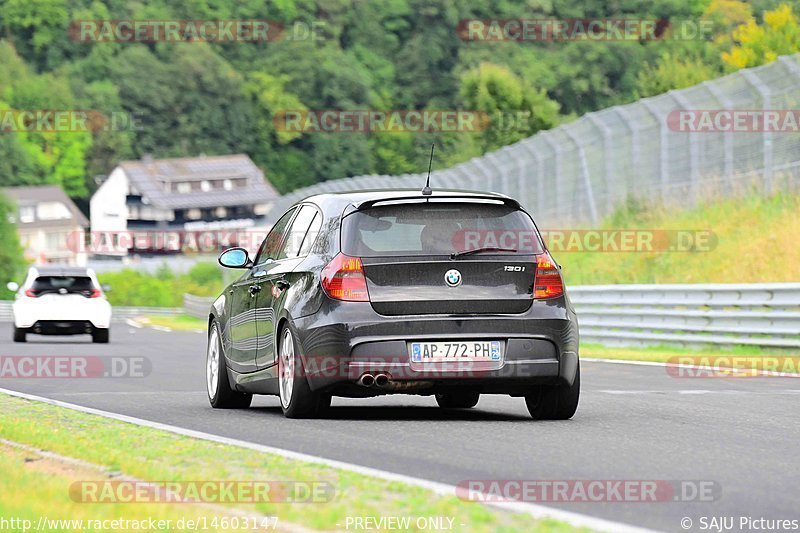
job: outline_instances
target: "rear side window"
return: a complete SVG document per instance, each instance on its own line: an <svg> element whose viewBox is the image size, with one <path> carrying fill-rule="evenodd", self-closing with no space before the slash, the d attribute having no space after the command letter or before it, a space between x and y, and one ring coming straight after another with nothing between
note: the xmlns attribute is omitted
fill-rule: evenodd
<svg viewBox="0 0 800 533"><path fill-rule="evenodd" d="M322 216L317 212L313 220L305 237L299 253L300 256L308 255L320 232L322 221Z"/></svg>
<svg viewBox="0 0 800 533"><path fill-rule="evenodd" d="M407 203L374 207L345 216L342 223L342 251L349 256L369 257L415 255L443 255L482 248L503 248L517 251L499 253L537 254L543 251L541 240L530 217L524 212L505 205L478 203Z"/></svg>
<svg viewBox="0 0 800 533"><path fill-rule="evenodd" d="M35 279L31 287L32 292L37 295L65 292L70 293L91 294L95 287L90 277L76 276L41 276Z"/></svg>
<svg viewBox="0 0 800 533"><path fill-rule="evenodd" d="M288 231L283 246L276 259L294 258L298 256L302 245L311 224L317 213L316 209L308 205L303 205L298 214L292 222L291 226Z"/></svg>

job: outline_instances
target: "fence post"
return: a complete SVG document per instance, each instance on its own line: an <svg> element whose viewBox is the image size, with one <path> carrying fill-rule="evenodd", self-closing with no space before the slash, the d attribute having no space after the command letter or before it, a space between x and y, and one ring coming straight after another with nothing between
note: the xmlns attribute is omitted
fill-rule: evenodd
<svg viewBox="0 0 800 533"><path fill-rule="evenodd" d="M771 132L764 131L762 136L763 140L762 157L763 155L763 175L765 192L769 194L772 190L773 166L773 157L772 136ZM740 71L746 80L760 95L762 99L762 109L765 111L770 109L771 105L771 91L753 72L745 69Z"/></svg>
<svg viewBox="0 0 800 533"><path fill-rule="evenodd" d="M667 126L666 116L660 115L649 99L642 99L640 102L654 118L659 127L660 142L659 155L659 178L661 190L661 195L662 203L666 203L669 184L668 154L667 151L668 147Z"/></svg>
<svg viewBox="0 0 800 533"><path fill-rule="evenodd" d="M546 143L550 146L554 153L555 165L554 187L555 205L559 206L562 195L562 182L561 184L562 176L562 171L561 150L560 145L551 139L552 134L549 130L542 134L542 137Z"/></svg>
<svg viewBox="0 0 800 533"><path fill-rule="evenodd" d="M517 198L524 196L522 192L525 182L526 169L525 164L525 160L523 156L522 150L517 150L514 159L517 169ZM516 146L521 146L525 141L520 141Z"/></svg>
<svg viewBox="0 0 800 533"><path fill-rule="evenodd" d="M508 178L508 174L506 166L502 161L501 154L505 156L506 158L511 159L509 154L512 151L510 146L505 146L496 152L489 153L489 158L491 161L500 172L500 188L503 194L506 194L510 196L515 196L511 190L511 184Z"/></svg>
<svg viewBox="0 0 800 533"><path fill-rule="evenodd" d="M639 163L640 159L639 148L638 129L634 127L626 109L622 106L610 108L620 116L621 120L629 130L631 137L631 166L630 177L635 178L639 171ZM629 189L627 180L623 180L625 197L623 199L629 194Z"/></svg>
<svg viewBox="0 0 800 533"><path fill-rule="evenodd" d="M570 130L569 126L565 126L564 131L571 140L577 149L580 163L581 173L586 191L588 208L591 221L593 225L597 225L598 221L598 215L595 202L593 190L584 148L575 134Z"/></svg>
<svg viewBox="0 0 800 533"><path fill-rule="evenodd" d="M698 198L699 164L699 153L697 144L697 133L689 132L690 168L690 194L692 198L692 202L696 202ZM691 110L691 104L679 91L668 91L667 95L671 96L681 106L687 110Z"/></svg>
<svg viewBox="0 0 800 533"><path fill-rule="evenodd" d="M732 134L729 130L723 133L724 151L723 174L725 176L733 176L733 151ZM732 102L711 82L706 81L701 83L717 100L722 105L729 110L733 108Z"/></svg>
<svg viewBox="0 0 800 533"><path fill-rule="evenodd" d="M586 117L601 131L603 139L604 178L606 190L606 200L605 204L607 214L613 210L612 191L612 182L614 174L614 159L611 148L611 129L598 117L596 113L587 113Z"/></svg>
<svg viewBox="0 0 800 533"><path fill-rule="evenodd" d="M529 146L530 143L526 140L519 143L519 144L524 150L535 158L537 166L536 177L536 196L537 210L540 217L545 208L544 197L544 171L542 158L540 156L536 151Z"/></svg>

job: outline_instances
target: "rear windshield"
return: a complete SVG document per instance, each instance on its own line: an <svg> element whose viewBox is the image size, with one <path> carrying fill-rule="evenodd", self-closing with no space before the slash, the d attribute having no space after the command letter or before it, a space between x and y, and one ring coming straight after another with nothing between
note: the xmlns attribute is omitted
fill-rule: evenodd
<svg viewBox="0 0 800 533"><path fill-rule="evenodd" d="M52 292L56 293L65 291L71 293L90 293L94 287L93 283L90 277L78 276L41 276L35 279L31 288L35 294L42 294Z"/></svg>
<svg viewBox="0 0 800 533"><path fill-rule="evenodd" d="M497 253L537 254L543 251L542 244L531 219L525 212L501 204L469 203L432 203L411 203L372 207L346 216L342 223L342 251L347 255L361 257L399 256L408 255L444 255L483 248L504 248L512 251Z"/></svg>

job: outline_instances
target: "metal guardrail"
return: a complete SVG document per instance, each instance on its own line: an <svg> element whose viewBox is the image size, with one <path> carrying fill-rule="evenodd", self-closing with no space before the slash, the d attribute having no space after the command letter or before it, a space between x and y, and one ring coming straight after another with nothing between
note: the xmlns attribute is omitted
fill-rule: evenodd
<svg viewBox="0 0 800 533"><path fill-rule="evenodd" d="M742 345L787 348L800 348L800 283L766 283L758 284L615 285L574 286L569 288L569 294L578 314L582 341L611 345L685 344ZM183 313L199 318L205 318L214 298L184 294L184 308L128 307L114 307L113 320L117 322L140 315L177 315ZM0 321L12 320L11 302L3 300L0 304Z"/></svg>
<svg viewBox="0 0 800 533"><path fill-rule="evenodd" d="M800 347L800 283L771 283L767 284L621 285L575 286L568 290L578 314L582 341L616 345L681 344L746 345L789 348Z"/></svg>
<svg viewBox="0 0 800 533"><path fill-rule="evenodd" d="M112 308L112 322L123 322L127 319L145 315L175 316L184 313L183 308L144 307L116 306ZM13 319L12 307L13 301L0 301L0 322L11 322Z"/></svg>
<svg viewBox="0 0 800 533"><path fill-rule="evenodd" d="M209 315L209 309L215 298L213 297L202 297L189 294L184 294L184 313L191 316L202 319L206 319Z"/></svg>
<svg viewBox="0 0 800 533"><path fill-rule="evenodd" d="M679 344L684 345L747 345L789 348L800 347L800 283L771 283L763 284L616 285L570 286L569 293L578 313L582 341L611 345ZM214 299L185 295L184 300L186 313L201 318L205 318Z"/></svg>

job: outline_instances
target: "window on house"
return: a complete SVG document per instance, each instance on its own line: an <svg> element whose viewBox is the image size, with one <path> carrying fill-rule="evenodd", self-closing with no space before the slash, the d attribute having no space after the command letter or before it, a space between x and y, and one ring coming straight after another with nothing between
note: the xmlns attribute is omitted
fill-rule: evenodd
<svg viewBox="0 0 800 533"><path fill-rule="evenodd" d="M47 249L51 251L62 250L66 248L67 234L61 233L48 233L46 236Z"/></svg>
<svg viewBox="0 0 800 533"><path fill-rule="evenodd" d="M34 206L20 206L19 211L19 219L21 223L29 223L34 222L35 218L35 210Z"/></svg>
<svg viewBox="0 0 800 533"><path fill-rule="evenodd" d="M187 182L181 182L177 184L177 192L181 194L191 193L191 184Z"/></svg>

